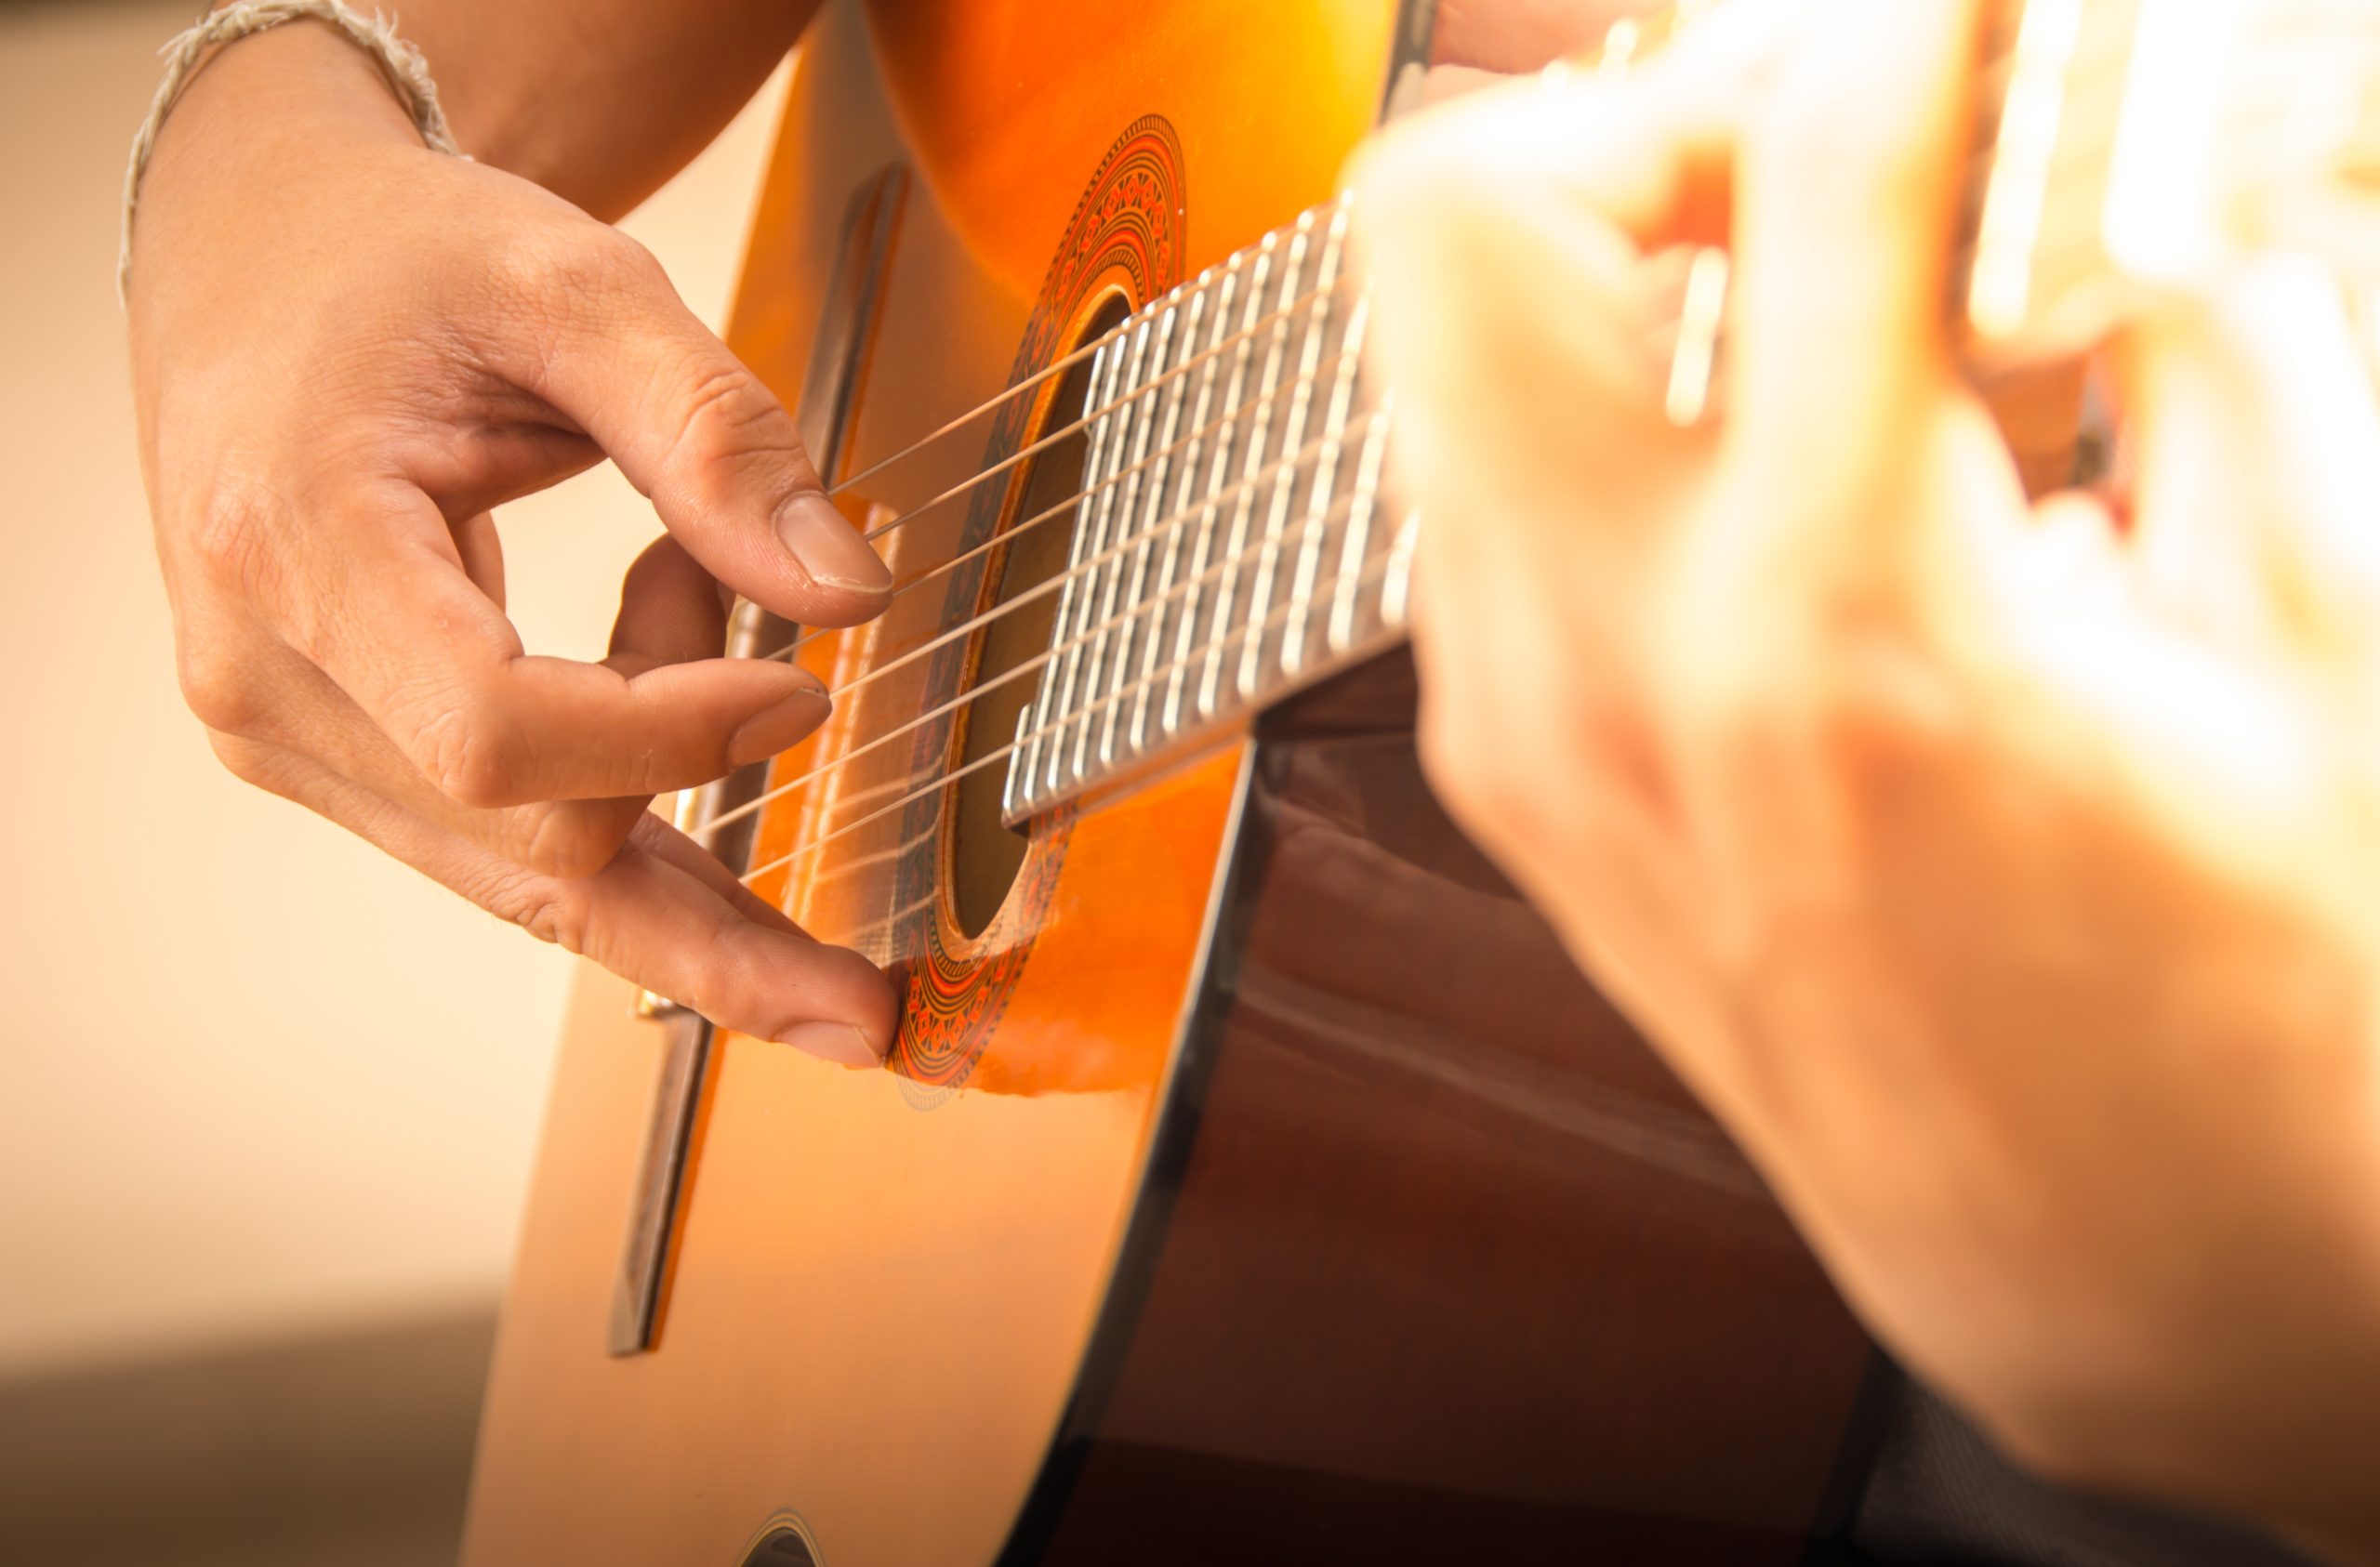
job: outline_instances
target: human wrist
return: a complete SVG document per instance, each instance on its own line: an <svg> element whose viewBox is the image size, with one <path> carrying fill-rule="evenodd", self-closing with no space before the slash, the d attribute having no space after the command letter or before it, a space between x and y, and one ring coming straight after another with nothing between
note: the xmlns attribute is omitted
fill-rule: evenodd
<svg viewBox="0 0 2380 1567"><path fill-rule="evenodd" d="M420 143L421 135L373 58L327 23L308 18L261 31L219 46L205 59L159 127L151 170L152 177L203 146L211 160L229 150L225 136L258 144L294 139L319 144L324 138Z"/></svg>
<svg viewBox="0 0 2380 1567"><path fill-rule="evenodd" d="M127 184L126 304L133 303L134 255L179 248L182 237L211 237L221 226L252 220L251 192L284 190L333 148L373 145L421 147L425 135L372 54L328 24L307 18L237 37L201 57L181 89L143 131L154 137L144 159L138 147Z"/></svg>

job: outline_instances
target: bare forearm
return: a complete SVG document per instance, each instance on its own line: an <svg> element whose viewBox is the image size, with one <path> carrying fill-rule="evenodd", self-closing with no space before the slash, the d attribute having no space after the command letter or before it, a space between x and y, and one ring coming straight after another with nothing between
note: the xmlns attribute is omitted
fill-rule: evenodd
<svg viewBox="0 0 2380 1567"><path fill-rule="evenodd" d="M533 179L600 217L615 218L660 186L710 140L767 77L816 10L816 0L410 0L402 13L402 33L425 54L459 141L478 160Z"/></svg>

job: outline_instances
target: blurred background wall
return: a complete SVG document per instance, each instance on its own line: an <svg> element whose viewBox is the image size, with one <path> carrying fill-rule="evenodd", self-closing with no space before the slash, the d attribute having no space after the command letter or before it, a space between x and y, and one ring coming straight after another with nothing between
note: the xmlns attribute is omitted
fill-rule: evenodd
<svg viewBox="0 0 2380 1567"><path fill-rule="evenodd" d="M451 1560L479 1377L515 1230L570 963L297 808L244 788L220 770L178 697L138 463L113 274L123 154L156 80L155 48L196 12L196 0L0 0L0 487L9 521L0 549L0 1560L20 1567L128 1561L408 1563ZM607 467L505 512L513 614L534 651L600 655L624 566L658 529L648 507ZM702 160L625 225L660 256L696 310L723 319L783 75Z"/></svg>

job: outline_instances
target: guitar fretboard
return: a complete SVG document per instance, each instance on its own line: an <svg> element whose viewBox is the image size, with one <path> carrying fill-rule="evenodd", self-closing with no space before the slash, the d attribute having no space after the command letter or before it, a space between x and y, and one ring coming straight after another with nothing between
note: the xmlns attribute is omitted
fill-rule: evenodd
<svg viewBox="0 0 2380 1567"><path fill-rule="evenodd" d="M1038 692L1020 717L1004 806L1012 823L1035 815L1139 761L1392 645L1402 633L1414 534L1411 520L1384 512L1381 486L1389 420L1362 370L1368 293L1347 271L1349 215L1345 199L1309 213L1130 316L1094 359L1087 416L1088 451L1069 568Z"/></svg>

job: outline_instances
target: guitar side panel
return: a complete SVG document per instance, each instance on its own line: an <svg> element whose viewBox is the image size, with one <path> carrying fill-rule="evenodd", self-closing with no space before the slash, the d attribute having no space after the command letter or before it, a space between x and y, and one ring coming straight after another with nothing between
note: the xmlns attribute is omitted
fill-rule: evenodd
<svg viewBox="0 0 2380 1567"><path fill-rule="evenodd" d="M1051 1564L1241 1561L1793 1562L1836 1521L1835 1476L1871 1350L1751 1168L1576 968L1542 922L1455 831L1426 793L1412 749L1409 661L1396 654L1278 713L1255 752L1229 891L1146 1197L1064 1441L1006 1560Z"/></svg>

